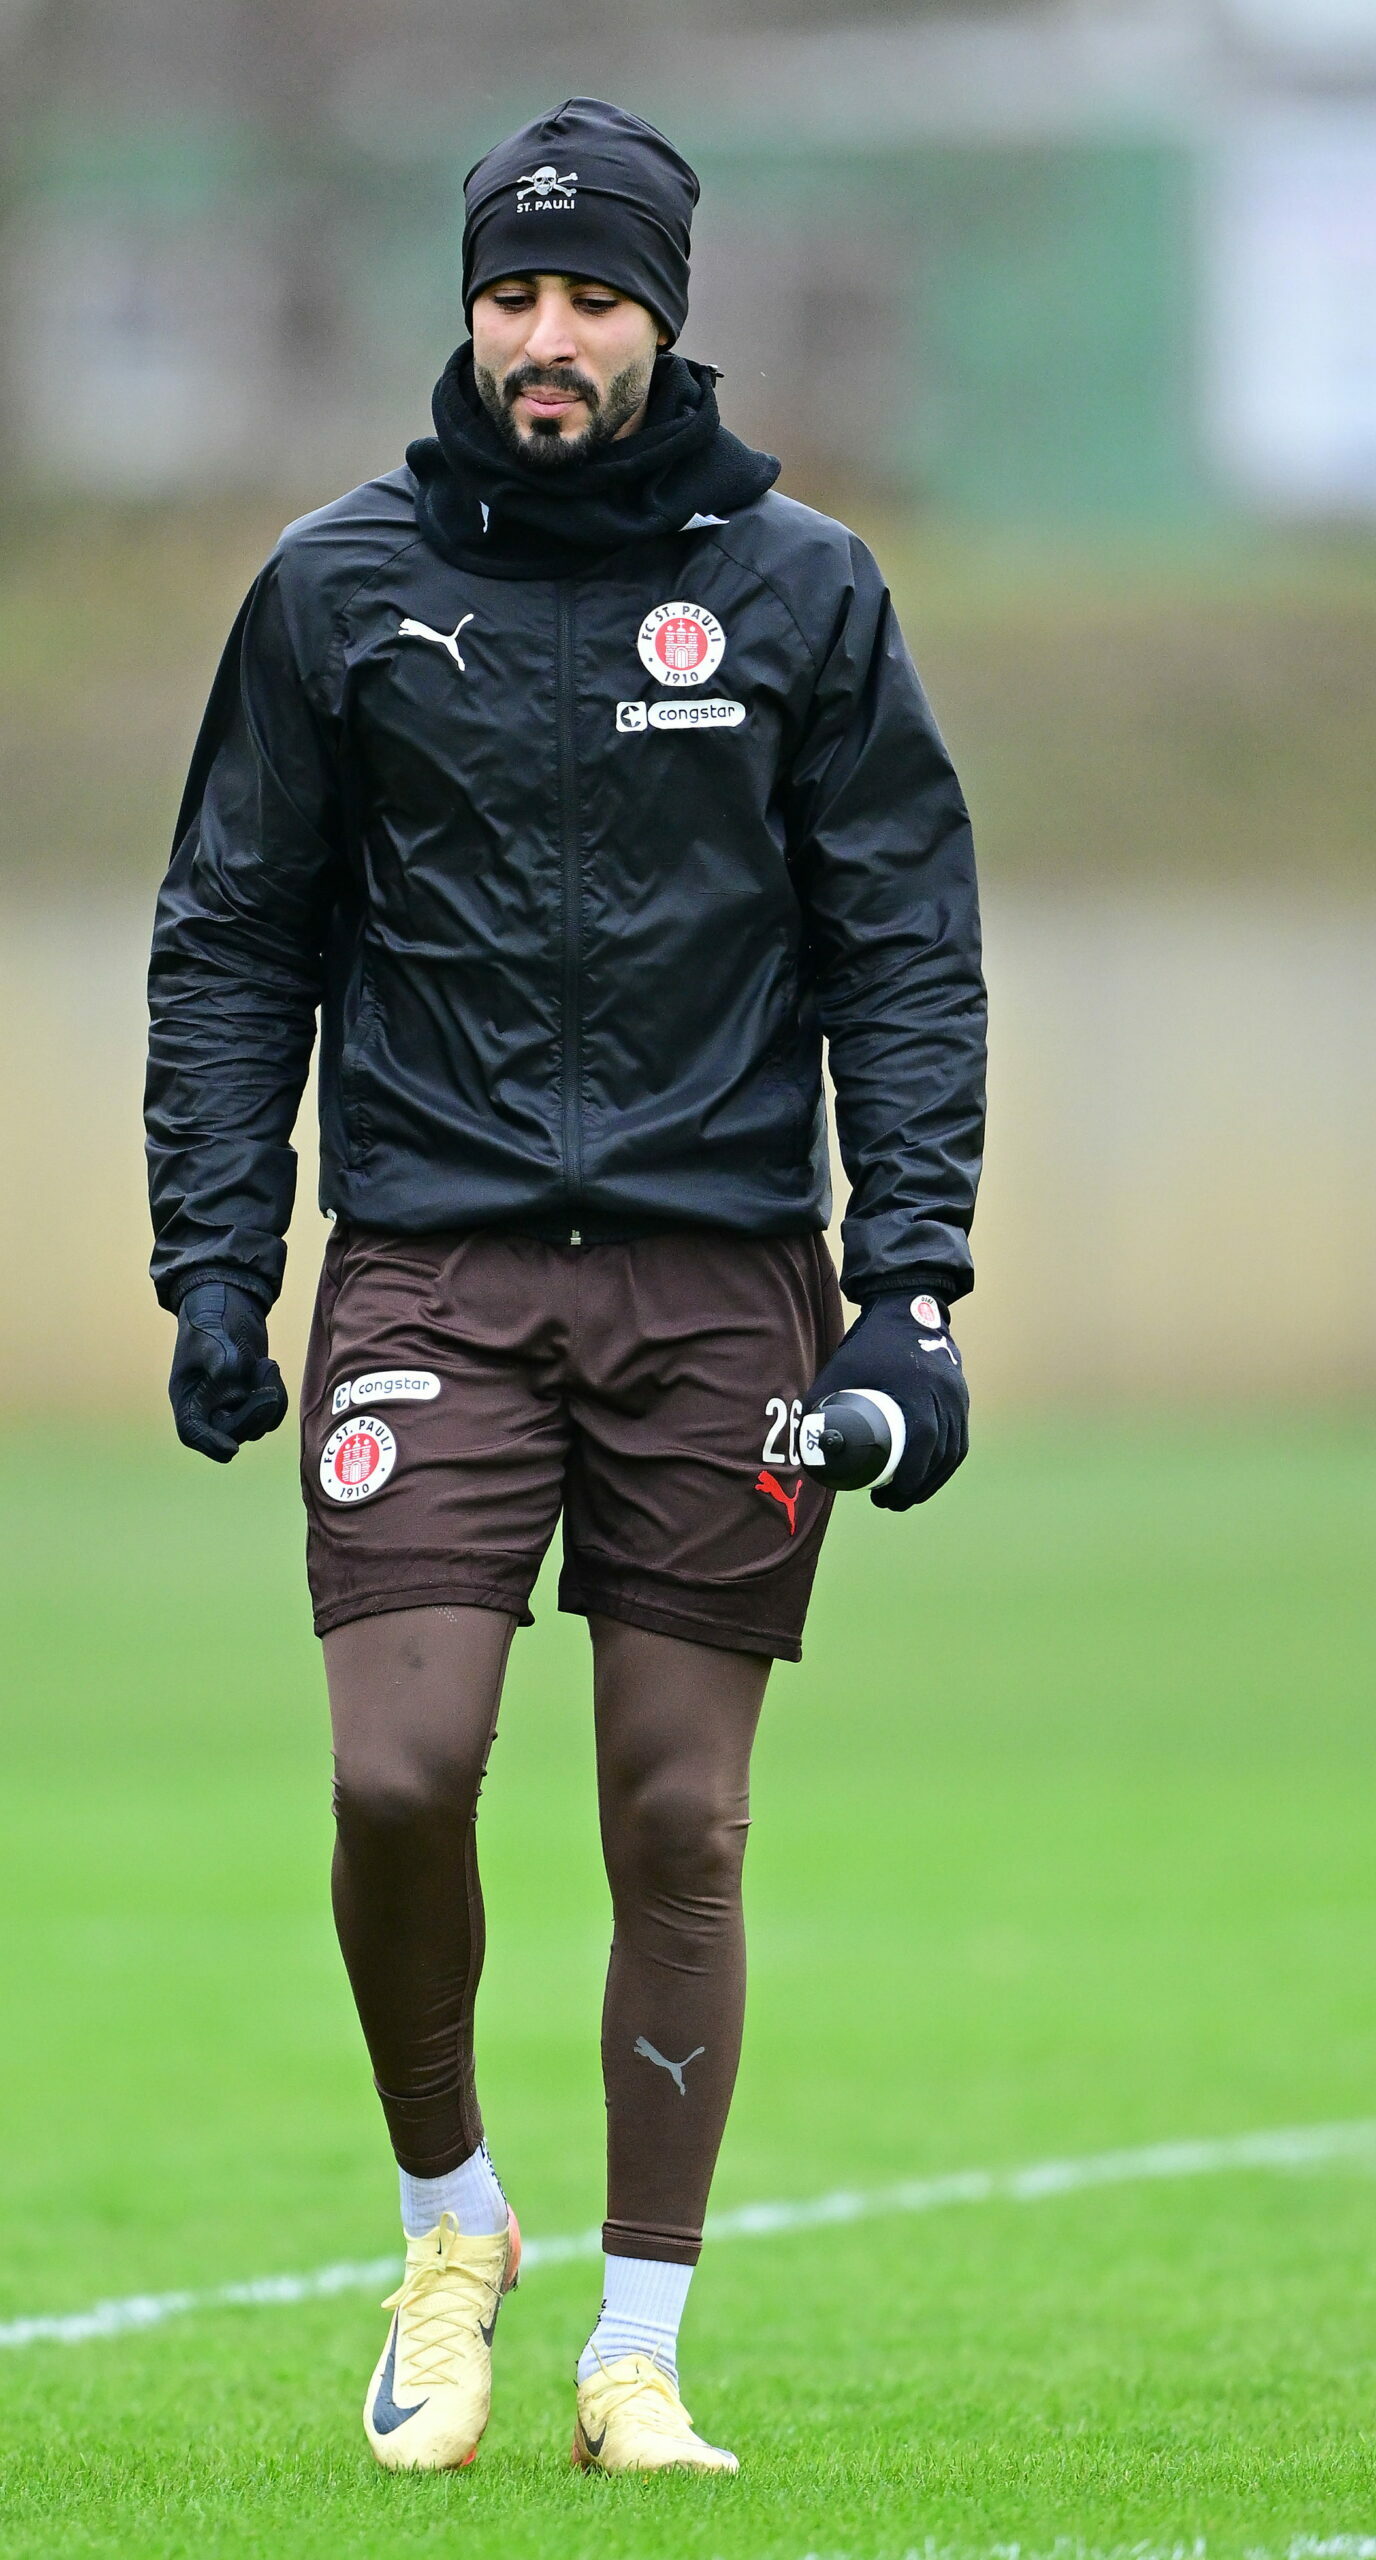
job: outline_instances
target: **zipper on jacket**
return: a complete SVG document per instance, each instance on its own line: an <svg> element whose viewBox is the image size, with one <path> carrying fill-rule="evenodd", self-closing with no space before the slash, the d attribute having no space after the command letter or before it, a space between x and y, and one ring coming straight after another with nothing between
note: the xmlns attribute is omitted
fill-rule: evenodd
<svg viewBox="0 0 1376 2560"><path fill-rule="evenodd" d="M563 964L562 969L562 1140L565 1177L572 1204L582 1188L580 956L582 912L580 822L577 763L574 632L575 600L572 584L561 582L556 587L557 775L562 873Z"/></svg>

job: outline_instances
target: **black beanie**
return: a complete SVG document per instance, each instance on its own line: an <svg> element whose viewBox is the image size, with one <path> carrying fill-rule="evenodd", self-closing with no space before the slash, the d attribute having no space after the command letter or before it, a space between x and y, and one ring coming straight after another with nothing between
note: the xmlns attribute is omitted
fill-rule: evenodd
<svg viewBox="0 0 1376 2560"><path fill-rule="evenodd" d="M466 316L478 291L502 277L543 272L574 275L613 286L648 307L676 340L686 318L691 218L699 193L698 177L657 129L618 107L594 99L573 98L497 145L472 168L465 182L463 298Z"/></svg>

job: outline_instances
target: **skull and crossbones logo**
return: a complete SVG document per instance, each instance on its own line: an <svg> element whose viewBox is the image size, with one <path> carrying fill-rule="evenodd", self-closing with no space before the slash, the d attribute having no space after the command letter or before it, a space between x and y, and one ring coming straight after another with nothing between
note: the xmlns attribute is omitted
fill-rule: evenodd
<svg viewBox="0 0 1376 2560"><path fill-rule="evenodd" d="M577 186L577 173L572 171L561 177L553 164L543 164L533 172L518 181L517 198L518 203L533 194L543 202L556 193L572 193Z"/></svg>

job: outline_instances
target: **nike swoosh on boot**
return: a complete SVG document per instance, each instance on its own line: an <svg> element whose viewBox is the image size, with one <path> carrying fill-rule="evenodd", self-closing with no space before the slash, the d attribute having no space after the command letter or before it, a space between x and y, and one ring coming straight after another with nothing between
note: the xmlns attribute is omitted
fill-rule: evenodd
<svg viewBox="0 0 1376 2560"><path fill-rule="evenodd" d="M387 2357L376 2391L372 2413L372 2423L378 2435L387 2436L427 2405L426 2399L411 2407L401 2407L394 2398L394 2385L397 2339L397 2320L394 2316Z"/></svg>

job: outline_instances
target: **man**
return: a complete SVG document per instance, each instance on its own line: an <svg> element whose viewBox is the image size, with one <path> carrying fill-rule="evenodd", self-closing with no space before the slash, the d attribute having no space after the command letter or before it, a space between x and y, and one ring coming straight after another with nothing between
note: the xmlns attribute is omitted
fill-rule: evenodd
<svg viewBox="0 0 1376 2560"><path fill-rule="evenodd" d="M157 1291L179 1321L170 1395L182 1440L221 1462L282 1420L287 1401L266 1341L296 1177L290 1138L321 1013L322 1204L334 1215L301 1395L309 1570L335 1731L337 1925L400 2174L407 2266L364 2414L383 2464L433 2468L470 2462L489 2413L491 2334L520 2242L482 2137L471 2037L484 1938L473 1823L511 1639L562 1511L561 1605L589 1618L603 1840L615 1919L602 2032L609 2147L605 2298L578 2369L574 2459L605 2470L736 2466L696 2435L677 2391L676 2339L739 2055L744 1984L740 1890L751 1744L772 1658L796 1659L829 1498L798 1466L797 1425L809 1401L846 1384L885 1390L904 1412L906 1454L878 1501L899 1510L932 1495L965 1455L966 1394L947 1309L965 1289L981 1129L983 1002L967 812L869 554L844 528L772 492L779 467L720 426L711 370L669 354L685 318L694 173L660 134L618 108L576 98L490 152L468 178L463 297L472 334L436 387L435 432L396 470L290 528L240 612L198 743L155 930L148 1116ZM849 1178L844 1285L863 1311L846 1338L823 1232L830 1214L820 1052L827 1038Z"/></svg>

